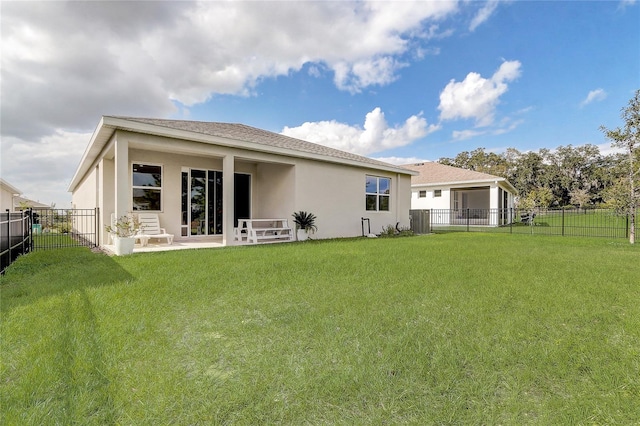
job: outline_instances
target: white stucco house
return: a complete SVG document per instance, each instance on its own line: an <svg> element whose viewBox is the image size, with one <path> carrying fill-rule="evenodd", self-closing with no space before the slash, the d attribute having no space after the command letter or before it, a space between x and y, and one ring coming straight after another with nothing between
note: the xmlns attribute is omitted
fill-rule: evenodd
<svg viewBox="0 0 640 426"><path fill-rule="evenodd" d="M515 188L504 178L484 173L440 164L436 162L424 162L402 166L419 174L411 177L411 208L415 210L431 210L431 220L433 224L448 225L462 225L466 224L496 226L510 222L509 209L514 208L514 198L517 192Z"/></svg>
<svg viewBox="0 0 640 426"><path fill-rule="evenodd" d="M24 207L30 207L36 209L46 209L51 207L25 197L23 195L22 191L3 179L0 178L0 212L4 213L7 209L11 212L18 212Z"/></svg>
<svg viewBox="0 0 640 426"><path fill-rule="evenodd" d="M22 192L20 190L3 179L0 178L0 212L4 213L7 209L11 212L15 211L14 210L14 201L15 197L20 196Z"/></svg>
<svg viewBox="0 0 640 426"><path fill-rule="evenodd" d="M315 238L353 237L361 235L362 217L370 219L372 232L390 224L409 225L412 171L376 160L240 124L109 116L102 116L69 186L74 208L99 208L99 225L101 246L108 240L104 227L115 217L142 212L157 212L162 227L175 236L175 241L216 239L226 246L235 244L233 235L239 219L288 218L292 227L292 213L303 210L317 215Z"/></svg>

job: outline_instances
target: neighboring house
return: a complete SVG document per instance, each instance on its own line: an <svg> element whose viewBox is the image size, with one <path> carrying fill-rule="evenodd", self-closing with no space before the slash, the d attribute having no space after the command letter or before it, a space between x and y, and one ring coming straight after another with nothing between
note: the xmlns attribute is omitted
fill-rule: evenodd
<svg viewBox="0 0 640 426"><path fill-rule="evenodd" d="M362 217L369 218L373 233L388 225L409 226L411 172L405 168L240 124L103 116L94 133L69 186L74 208L99 208L101 241L108 241L104 225L110 223L111 218L142 211L158 213L161 225L178 240L216 236L225 245L233 245L233 230L240 218L287 218L292 227L292 213L302 210L314 213L317 217L316 238L350 237L362 235Z"/></svg>
<svg viewBox="0 0 640 426"><path fill-rule="evenodd" d="M0 178L0 212L5 213L7 209L13 212L14 210L14 198L18 196L22 193L19 189L7 182L3 179Z"/></svg>
<svg viewBox="0 0 640 426"><path fill-rule="evenodd" d="M11 212L18 212L24 207L30 207L36 209L51 208L48 206L21 196L23 192L0 177L0 212L6 212L7 208Z"/></svg>
<svg viewBox="0 0 640 426"><path fill-rule="evenodd" d="M30 208L35 211L40 210L45 210L52 209L52 206L35 201L29 199L21 196L19 196L14 198L14 210L17 211Z"/></svg>
<svg viewBox="0 0 640 426"><path fill-rule="evenodd" d="M514 207L514 198L517 191L505 178L483 173L440 164L436 162L425 162L402 166L420 174L411 177L411 208L418 210L432 210L432 221L441 224L463 224L488 225L495 226L508 223L510 219L509 210Z"/></svg>

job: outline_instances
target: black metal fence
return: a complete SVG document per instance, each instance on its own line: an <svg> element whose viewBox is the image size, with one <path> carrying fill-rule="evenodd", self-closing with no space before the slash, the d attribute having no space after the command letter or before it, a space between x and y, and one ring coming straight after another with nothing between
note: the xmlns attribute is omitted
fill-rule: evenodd
<svg viewBox="0 0 640 426"><path fill-rule="evenodd" d="M5 213L0 213L0 274L4 274L6 268L20 255L26 254L31 250L30 237L30 217L28 212L10 213L8 209Z"/></svg>
<svg viewBox="0 0 640 426"><path fill-rule="evenodd" d="M99 218L98 209L45 209L43 210L27 210L23 212L13 213L6 212L0 216L1 264L1 274L20 255L37 250L52 249L70 247L95 247L99 245L98 218Z"/></svg>
<svg viewBox="0 0 640 426"><path fill-rule="evenodd" d="M98 209L48 209L44 210L34 210L31 212L32 220L32 250L61 248L66 247L95 247L99 244L98 237Z"/></svg>
<svg viewBox="0 0 640 426"><path fill-rule="evenodd" d="M539 209L527 210L511 209L435 209L429 210L430 224L431 231L436 233L449 232L495 232L548 235L620 238L629 238L629 216L617 214L614 210L598 209Z"/></svg>

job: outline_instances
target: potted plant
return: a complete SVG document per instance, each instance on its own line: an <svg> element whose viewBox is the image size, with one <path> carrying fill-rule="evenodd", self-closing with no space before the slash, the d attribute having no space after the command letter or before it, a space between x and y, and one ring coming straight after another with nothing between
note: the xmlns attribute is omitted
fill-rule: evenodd
<svg viewBox="0 0 640 426"><path fill-rule="evenodd" d="M124 215L118 219L111 225L105 227L107 232L111 234L114 242L116 255L127 255L132 253L133 251L135 240L135 236L139 233L142 228L142 226L136 217L129 215Z"/></svg>
<svg viewBox="0 0 640 426"><path fill-rule="evenodd" d="M304 241L308 239L310 233L314 233L317 229L317 227L315 224L316 217L313 213L309 213L304 211L300 211L293 214L294 222L296 226L296 235L298 241Z"/></svg>

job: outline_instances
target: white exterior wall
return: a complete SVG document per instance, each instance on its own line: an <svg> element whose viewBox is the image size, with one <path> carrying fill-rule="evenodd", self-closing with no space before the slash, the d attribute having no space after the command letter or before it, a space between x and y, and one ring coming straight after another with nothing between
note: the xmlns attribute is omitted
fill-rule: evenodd
<svg viewBox="0 0 640 426"><path fill-rule="evenodd" d="M110 223L111 214L125 214L132 211L132 164L138 163L162 166L162 206L158 213L161 226L177 238L181 239L181 176L183 168L223 171L223 243L232 244L233 215L233 180L227 177L235 173L245 173L251 175L251 217L256 218L287 218L293 227L292 215L295 211L304 210L316 214L318 230L314 238L352 237L361 235L361 217L370 218L371 232L378 233L387 225L409 227L409 210L411 202L410 176L365 168L250 151L229 147L141 134L118 130L102 154L102 158L75 189L72 198L76 208L100 207L102 228L101 243L107 243L107 236L103 226ZM390 212L372 212L365 209L365 175L389 177L391 181ZM118 158L125 159L123 164L117 164Z"/></svg>
<svg viewBox="0 0 640 426"><path fill-rule="evenodd" d="M508 195L507 204L504 208L512 208L514 204L514 194L510 192L505 183L492 181L494 182L484 182L471 185L468 183L455 184L443 186L428 186L424 185L420 186L412 186L411 191L411 209L431 210L446 209L446 210L453 209L454 205L452 199L454 191L465 191L467 194L467 208L478 209L498 209L500 204L499 193L499 188L502 188ZM453 216L441 212L434 220L438 223L444 225L451 223L449 218ZM499 215L494 213L487 215L490 219L489 225L494 226L498 225ZM435 189L439 189L443 192L441 197L433 197ZM426 197L420 198L419 195L420 191L426 191ZM460 199L459 209L464 208ZM435 216L438 212L432 212Z"/></svg>
<svg viewBox="0 0 640 426"><path fill-rule="evenodd" d="M395 180L397 187L394 195L398 195L396 199L397 204L395 207L397 210L397 218L401 226L405 228L411 226L409 212L411 204L411 176L407 175L396 174L396 179Z"/></svg>
<svg viewBox="0 0 640 426"><path fill-rule="evenodd" d="M98 207L98 200L96 191L97 179L97 169L93 168L90 173L87 174L81 183L72 194L72 207L78 209L89 209Z"/></svg>
<svg viewBox="0 0 640 426"><path fill-rule="evenodd" d="M98 168L96 167L91 170L85 177L85 178L72 195L72 208L77 209L95 209L98 205L98 194L97 190L98 176ZM93 227L87 229L88 224L84 221L79 221L73 224L74 230L81 233L92 232ZM105 230L98 230L106 234ZM100 238L104 238L101 233Z"/></svg>
<svg viewBox="0 0 640 426"><path fill-rule="evenodd" d="M0 212L5 213L7 209L11 212L14 210L13 206L13 202L14 192L9 190L2 186L0 189Z"/></svg>
<svg viewBox="0 0 640 426"><path fill-rule="evenodd" d="M304 160L300 160L296 166L295 201L295 211L302 210L314 213L317 217L317 238L353 237L362 235L362 218L369 218L371 233L380 233L384 227L391 225L395 227L396 223L404 227L409 227L410 187L410 176L372 170ZM365 192L367 175L391 178L390 212L366 211Z"/></svg>
<svg viewBox="0 0 640 426"><path fill-rule="evenodd" d="M255 218L276 218L289 219L289 225L293 227L292 217L295 207L293 196L295 185L295 169L293 165L284 165L269 163L260 163L255 166L256 171L252 177L252 186L254 187L252 195L252 213Z"/></svg>
<svg viewBox="0 0 640 426"><path fill-rule="evenodd" d="M469 189L474 188L467 184L462 184L458 185L451 185L444 187L440 187L412 186L411 209L449 209L453 208L451 197L452 191L459 190ZM495 183L479 185L477 188L488 189L489 197L486 197L487 191L479 191L469 190L468 201L472 208L493 209L497 209L499 205L498 188L500 187L508 193L508 207L513 207L513 203L514 195L507 190L506 188ZM434 189L441 189L442 193L442 197L433 197ZM427 190L427 196L424 198L419 198L419 192Z"/></svg>
<svg viewBox="0 0 640 426"><path fill-rule="evenodd" d="M500 188L495 184L491 186L489 191L490 195L489 200L489 204L491 208L495 209L499 208L499 193L498 189ZM496 214L489 215L490 222L490 226L497 226L498 224L499 216Z"/></svg>
<svg viewBox="0 0 640 426"><path fill-rule="evenodd" d="M412 188L411 205L411 209L420 209L424 210L437 209L451 209L451 193L450 188L446 187L427 188L425 187L421 188ZM441 197L435 197L434 194L436 189L441 190ZM419 195L420 191L426 191L426 197L420 198Z"/></svg>

